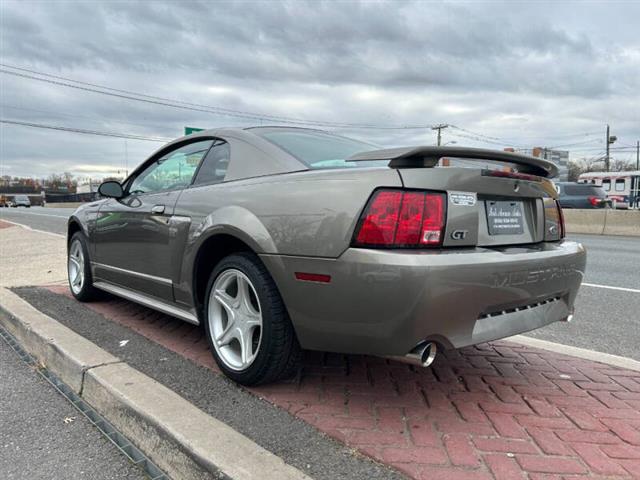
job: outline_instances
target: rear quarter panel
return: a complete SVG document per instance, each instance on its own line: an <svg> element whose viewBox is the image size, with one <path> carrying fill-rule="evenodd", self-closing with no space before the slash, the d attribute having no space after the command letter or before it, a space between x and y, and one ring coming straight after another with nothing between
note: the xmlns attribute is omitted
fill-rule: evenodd
<svg viewBox="0 0 640 480"><path fill-rule="evenodd" d="M246 243L258 254L272 254L313 257L336 258L348 248L358 218L373 190L380 186L401 187L401 181L397 171L385 168L357 169L351 170L322 170L276 175L203 186L193 186L184 190L177 203L174 215L190 219L181 267L175 294L184 300L191 297L192 282L194 267L198 252L203 243L213 235L224 234L232 235Z"/></svg>
<svg viewBox="0 0 640 480"><path fill-rule="evenodd" d="M247 235L256 253L265 253L336 258L348 247L354 227L359 215L372 191L379 186L400 187L401 181L396 171L389 169L373 169L334 170L302 172L230 182L207 186L195 186L185 190L178 201L175 215L191 217L191 223L189 243L194 244L211 234L227 229L234 229Z"/></svg>

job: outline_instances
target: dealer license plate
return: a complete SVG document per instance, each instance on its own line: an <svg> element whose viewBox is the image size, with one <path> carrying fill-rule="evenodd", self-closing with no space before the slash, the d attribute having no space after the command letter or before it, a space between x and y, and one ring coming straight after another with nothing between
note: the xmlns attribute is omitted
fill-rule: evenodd
<svg viewBox="0 0 640 480"><path fill-rule="evenodd" d="M490 235L513 235L524 233L522 203L518 201L486 201L486 207L488 230Z"/></svg>

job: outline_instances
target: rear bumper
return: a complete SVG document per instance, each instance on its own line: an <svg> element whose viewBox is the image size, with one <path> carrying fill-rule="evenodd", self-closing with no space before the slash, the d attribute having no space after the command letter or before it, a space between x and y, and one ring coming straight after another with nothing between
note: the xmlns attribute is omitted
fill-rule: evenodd
<svg viewBox="0 0 640 480"><path fill-rule="evenodd" d="M302 346L308 349L381 355L404 355L422 340L432 340L447 348L458 348L529 331L570 316L585 268L586 254L581 244L565 241L527 246L495 249L482 248L440 251L392 251L350 248L337 259L261 255L262 259L276 281L287 307ZM331 276L331 282L326 284L295 280L295 272L323 273Z"/></svg>

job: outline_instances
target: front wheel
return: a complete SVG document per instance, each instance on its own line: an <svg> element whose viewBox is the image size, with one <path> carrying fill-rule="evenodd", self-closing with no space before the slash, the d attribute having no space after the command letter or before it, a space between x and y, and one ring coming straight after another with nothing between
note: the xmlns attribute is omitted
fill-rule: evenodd
<svg viewBox="0 0 640 480"><path fill-rule="evenodd" d="M80 232L76 232L72 237L68 246L68 280L70 289L73 295L77 300L85 302L92 300L97 297L97 291L93 285L87 243L85 236Z"/></svg>
<svg viewBox="0 0 640 480"><path fill-rule="evenodd" d="M254 253L237 253L224 258L212 272L208 285L204 313L207 338L215 361L226 376L243 385L254 385L271 382L293 375L300 363L301 352L294 330L281 297L273 280L264 266Z"/></svg>

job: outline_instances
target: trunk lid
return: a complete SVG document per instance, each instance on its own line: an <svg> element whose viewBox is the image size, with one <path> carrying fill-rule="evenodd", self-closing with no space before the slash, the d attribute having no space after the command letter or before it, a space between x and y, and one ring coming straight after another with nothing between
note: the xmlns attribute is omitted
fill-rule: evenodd
<svg viewBox="0 0 640 480"><path fill-rule="evenodd" d="M545 210L550 208L550 202L555 210L555 202L548 201L558 195L551 181L540 177L528 179L510 178L508 173L474 168L438 167L434 168L397 168L405 188L447 192L447 215L443 243L445 247L518 245L541 242L545 240L558 240L560 236L551 235L546 220Z"/></svg>

